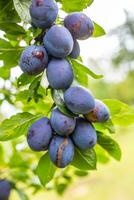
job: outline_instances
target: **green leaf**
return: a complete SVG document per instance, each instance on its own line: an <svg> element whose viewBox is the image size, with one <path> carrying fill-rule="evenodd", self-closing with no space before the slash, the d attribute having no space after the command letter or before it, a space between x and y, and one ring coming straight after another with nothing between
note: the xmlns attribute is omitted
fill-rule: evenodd
<svg viewBox="0 0 134 200"><path fill-rule="evenodd" d="M30 76L26 74L23 73L17 80L17 85L18 87L27 85L28 84L29 84L34 80L35 76Z"/></svg>
<svg viewBox="0 0 134 200"><path fill-rule="evenodd" d="M85 151L82 151L76 148L75 150L75 154L73 162L70 164L81 170L95 170L96 168L96 154L94 150L93 149L89 149Z"/></svg>
<svg viewBox="0 0 134 200"><path fill-rule="evenodd" d="M106 99L102 101L108 106L109 110L110 108L111 118L112 120L115 125L124 126L128 126L134 124L134 108L133 108L122 102L114 99Z"/></svg>
<svg viewBox="0 0 134 200"><path fill-rule="evenodd" d="M1 23L0 21L0 30L4 31L6 34L9 34L17 36L24 35L25 35L25 31L22 26L19 25L15 23L6 23L6 26L4 22Z"/></svg>
<svg viewBox="0 0 134 200"><path fill-rule="evenodd" d="M49 157L49 155L47 152L46 154L42 156L39 162L37 167L36 172L39 178L42 185L44 186L49 182L51 181L55 173L56 169L56 168L51 161Z"/></svg>
<svg viewBox="0 0 134 200"><path fill-rule="evenodd" d="M98 75L96 74L87 67L80 62L79 60L69 59L69 61L70 61L74 71L75 77L75 78L77 81L78 82L82 85L87 87L88 83L88 80L89 76L95 79L99 79L104 77L102 75Z"/></svg>
<svg viewBox="0 0 134 200"><path fill-rule="evenodd" d="M96 129L96 130L100 131L104 132L102 131L108 130L110 134L111 132L111 134L115 133L116 129L115 131L115 127L111 119L108 120L108 121L101 123L94 123L94 125Z"/></svg>
<svg viewBox="0 0 134 200"><path fill-rule="evenodd" d="M19 91L16 95L16 101L20 101L22 102L26 101L24 102L26 103L29 97L29 90L22 90L24 91Z"/></svg>
<svg viewBox="0 0 134 200"><path fill-rule="evenodd" d="M63 195L69 184L70 183L60 183L56 184L56 188L55 186L56 191L59 195Z"/></svg>
<svg viewBox="0 0 134 200"><path fill-rule="evenodd" d="M8 79L10 76L10 69L8 67L4 66L5 67L0 67L0 77L4 79Z"/></svg>
<svg viewBox="0 0 134 200"><path fill-rule="evenodd" d="M88 172L86 171L76 170L75 173L75 175L80 177L84 177L88 175Z"/></svg>
<svg viewBox="0 0 134 200"><path fill-rule="evenodd" d="M31 4L31 0L13 0L14 6L16 10L22 21L24 21L26 23L30 22L31 17L30 19L30 17L29 8Z"/></svg>
<svg viewBox="0 0 134 200"><path fill-rule="evenodd" d="M63 113L70 117L75 117L78 116L73 113L67 108L63 99L63 91L59 90L52 90L52 96L54 101L56 105L62 113Z"/></svg>
<svg viewBox="0 0 134 200"><path fill-rule="evenodd" d="M97 141L99 145L103 148L114 158L119 161L120 161L121 157L121 150L117 142L110 137L99 132L98 133Z"/></svg>
<svg viewBox="0 0 134 200"><path fill-rule="evenodd" d="M13 47L9 42L5 40L0 38L0 53L7 50L14 48Z"/></svg>
<svg viewBox="0 0 134 200"><path fill-rule="evenodd" d="M0 21L1 23L5 23L5 27L6 25L6 23L11 23L9 24L13 23L17 23L21 21L20 20L18 16L16 11L15 11L12 0L0 0Z"/></svg>
<svg viewBox="0 0 134 200"><path fill-rule="evenodd" d="M38 91L40 86L40 80L41 82L42 75L36 77L35 78L31 83L29 87L29 94L28 101L31 101L33 99L36 101L34 102L38 102L39 99L43 97L37 93L39 92Z"/></svg>
<svg viewBox="0 0 134 200"><path fill-rule="evenodd" d="M19 113L13 116L9 119L4 120L0 125L0 141L5 141L13 139L21 136L27 133L28 127L36 120L42 116L40 115L33 115L27 112L23 112L25 113Z"/></svg>
<svg viewBox="0 0 134 200"><path fill-rule="evenodd" d="M18 65L18 60L20 57L21 51L22 53L23 48L18 46L12 46L10 42L3 39L0 39L0 60L3 60L4 64L5 67L6 65L6 68L14 67Z"/></svg>
<svg viewBox="0 0 134 200"><path fill-rule="evenodd" d="M106 149L101 148L101 146L100 145L96 145L95 149L97 156L97 161L101 163L102 164L107 164L110 160L109 156L105 150Z"/></svg>
<svg viewBox="0 0 134 200"><path fill-rule="evenodd" d="M105 31L101 26L94 22L94 30L93 37L99 37L105 35L107 33Z"/></svg>
<svg viewBox="0 0 134 200"><path fill-rule="evenodd" d="M72 0L71 2L67 0L60 0L59 2L63 3L62 4L62 9L67 12L81 11L89 6L93 3L93 0L81 0L83 1L79 0Z"/></svg>

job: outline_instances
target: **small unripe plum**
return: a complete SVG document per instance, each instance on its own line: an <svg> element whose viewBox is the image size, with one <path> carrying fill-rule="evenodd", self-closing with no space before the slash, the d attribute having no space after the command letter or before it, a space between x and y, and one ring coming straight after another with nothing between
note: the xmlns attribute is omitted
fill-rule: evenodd
<svg viewBox="0 0 134 200"><path fill-rule="evenodd" d="M57 108L52 111L50 120L51 124L52 127L57 134L63 136L68 136L74 131L76 123L76 120L73 118L67 116L60 112L58 108Z"/></svg>
<svg viewBox="0 0 134 200"><path fill-rule="evenodd" d="M12 188L11 189L11 185L10 182L4 179L1 179L0 182L0 200L8 200L9 198L10 193Z"/></svg>
<svg viewBox="0 0 134 200"><path fill-rule="evenodd" d="M71 58L76 59L80 54L80 47L78 41L74 39L74 44L73 49L70 55Z"/></svg>
<svg viewBox="0 0 134 200"><path fill-rule="evenodd" d="M33 123L29 129L27 136L27 141L29 145L30 148L34 151L44 151L48 149L49 144L52 137L52 128L51 128L49 119L45 117L42 118Z"/></svg>
<svg viewBox="0 0 134 200"><path fill-rule="evenodd" d="M85 115L85 117L88 121L93 122L106 122L110 117L110 113L108 107L101 101L96 99L95 102L95 107L92 111Z"/></svg>
<svg viewBox="0 0 134 200"><path fill-rule="evenodd" d="M92 110L93 110L95 106L95 102L94 98L90 92L84 88L79 86L74 86L72 87L71 87L65 91L64 96L65 103L69 110L73 112L73 113L80 114L84 114L88 113Z"/></svg>
<svg viewBox="0 0 134 200"><path fill-rule="evenodd" d="M77 118L76 123L76 127L74 132L71 136L72 139L74 143L78 148L82 150L86 150L94 147L94 146L97 142L97 136L95 128L93 127L91 123L90 123L86 120L83 118Z"/></svg>
<svg viewBox="0 0 134 200"><path fill-rule="evenodd" d="M58 167L60 168L64 168L72 162L74 155L74 146L70 138L67 138L59 136L54 136L50 144L49 149L49 153L51 161Z"/></svg>
<svg viewBox="0 0 134 200"><path fill-rule="evenodd" d="M76 39L82 40L87 39L93 34L94 28L93 22L91 20L88 16L83 13L79 12L73 12L75 13L70 14L65 18L64 23L65 27L71 32L72 36Z"/></svg>
<svg viewBox="0 0 134 200"><path fill-rule="evenodd" d="M73 39L69 31L64 27L59 26L55 25L48 30L48 31L44 37L43 41L44 43L44 45L47 50L49 54L57 58L64 58L68 56L72 51L73 47Z"/></svg>
<svg viewBox="0 0 134 200"><path fill-rule="evenodd" d="M55 21L58 14L58 7L55 1L56 0L32 0L32 3L30 7L30 13L32 20L32 24L33 22L34 26L44 29L49 28L54 22Z"/></svg>
<svg viewBox="0 0 134 200"><path fill-rule="evenodd" d="M32 45L32 46L27 47L22 53L20 60L20 66L22 70L25 74L32 75L37 75L44 71L44 70L47 66L48 62L48 55L45 49L41 46Z"/></svg>
<svg viewBox="0 0 134 200"><path fill-rule="evenodd" d="M52 59L49 63L47 69L47 75L48 81L51 87L55 89L65 89L69 88L73 81L73 79L74 77L72 68L69 62L65 59Z"/></svg>

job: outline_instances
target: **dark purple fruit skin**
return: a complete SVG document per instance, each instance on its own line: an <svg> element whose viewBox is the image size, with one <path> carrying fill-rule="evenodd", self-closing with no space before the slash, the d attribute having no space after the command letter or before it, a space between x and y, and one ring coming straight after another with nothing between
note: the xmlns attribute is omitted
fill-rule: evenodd
<svg viewBox="0 0 134 200"><path fill-rule="evenodd" d="M97 136L95 128L93 127L91 123L90 123L86 120L83 118L77 118L76 123L76 127L74 132L71 136L72 139L74 143L78 148L82 150L86 150L94 147L97 142Z"/></svg>
<svg viewBox="0 0 134 200"><path fill-rule="evenodd" d="M50 144L49 149L49 153L51 161L58 167L60 168L64 168L72 162L74 155L74 146L70 138L63 137L59 136L54 136Z"/></svg>
<svg viewBox="0 0 134 200"><path fill-rule="evenodd" d="M9 197L11 190L11 185L9 181L2 179L0 181L0 200L8 200L9 198Z"/></svg>
<svg viewBox="0 0 134 200"><path fill-rule="evenodd" d="M20 60L20 65L21 69L25 74L32 75L37 75L44 71L44 70L47 66L48 62L48 55L44 47L40 46L37 46L33 45L28 47L22 52L22 54Z"/></svg>
<svg viewBox="0 0 134 200"><path fill-rule="evenodd" d="M65 103L69 110L73 112L73 113L80 114L86 114L93 110L95 106L95 102L94 98L89 91L88 92L85 88L78 86L74 86L72 87L71 87L65 91L64 95L64 99Z"/></svg>
<svg viewBox="0 0 134 200"><path fill-rule="evenodd" d="M52 127L57 134L61 136L68 136L74 131L76 123L76 119L69 117L60 112L58 108L57 108L52 111L50 120L51 124Z"/></svg>
<svg viewBox="0 0 134 200"><path fill-rule="evenodd" d="M44 151L48 149L49 144L52 137L52 128L51 128L49 119L45 117L42 118L33 123L29 129L27 136L27 141L30 148L34 151Z"/></svg>
<svg viewBox="0 0 134 200"><path fill-rule="evenodd" d="M65 18L64 23L65 27L69 30L74 38L80 40L84 40L89 38L93 33L94 29L94 25L90 18L83 13L79 12L75 12L71 14L70 14Z"/></svg>
<svg viewBox="0 0 134 200"><path fill-rule="evenodd" d="M95 102L95 107L92 111L85 115L85 117L88 121L93 122L107 122L105 121L109 120L110 116L110 112L107 106L101 101L96 99Z"/></svg>
<svg viewBox="0 0 134 200"><path fill-rule="evenodd" d="M72 51L74 42L73 43L73 39L69 31L65 27L61 27L56 25L53 25L48 31L44 37L43 41L44 43L44 45L49 54L57 58L64 58L68 56Z"/></svg>
<svg viewBox="0 0 134 200"><path fill-rule="evenodd" d="M47 75L48 81L50 85L53 89L65 89L69 88L73 81L73 79L74 77L72 68L69 62L65 59L52 59L49 63L47 69Z"/></svg>
<svg viewBox="0 0 134 200"><path fill-rule="evenodd" d="M58 14L58 7L55 1L53 0L32 0L32 3L30 7L30 13L32 21L32 22L34 25L34 26L44 29L51 27L51 26L54 22L55 21Z"/></svg>
<svg viewBox="0 0 134 200"><path fill-rule="evenodd" d="M80 56L80 47L78 41L74 39L74 44L73 49L70 55L71 58L75 59Z"/></svg>

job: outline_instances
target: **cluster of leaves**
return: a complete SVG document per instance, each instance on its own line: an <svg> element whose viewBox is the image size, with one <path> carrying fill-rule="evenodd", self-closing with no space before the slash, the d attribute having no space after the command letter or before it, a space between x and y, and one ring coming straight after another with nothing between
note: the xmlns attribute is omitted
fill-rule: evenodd
<svg viewBox="0 0 134 200"><path fill-rule="evenodd" d="M134 110L125 104L119 101L110 99L105 99L104 101L109 108L111 113L111 118L108 122L101 124L95 124L98 136L98 144L94 149L82 152L76 148L75 157L71 165L64 170L59 170L50 162L48 154L42 155L42 153L37 154L30 151L25 142L25 136L30 125L42 116L49 116L52 109L55 105L64 113L69 116L75 116L66 107L63 98L63 91L52 90L46 85L45 73L35 77L22 74L18 78L14 80L11 73L13 68L17 69L20 55L23 49L22 43L28 45L31 40L40 34L40 30L34 28L30 26L29 8L30 0L1 0L0 9L0 30L3 31L3 36L0 40L0 59L2 62L0 69L0 77L3 81L3 86L0 87L0 104L6 101L13 106L22 111L8 119L5 119L0 125L0 141L6 141L13 140L10 142L0 144L1 159L0 162L0 173L1 177L7 176L17 184L15 188L18 192L22 200L26 200L29 198L19 188L18 190L18 183L25 184L29 187L33 188L33 192L37 192L41 188L37 176L37 174L43 186L48 190L54 189L61 195L72 180L72 174L75 176L85 176L88 174L88 170L95 170L97 167L97 162L106 163L109 161L109 155L119 161L121 157L121 151L119 146L112 136L115 131L115 125L127 126L134 123ZM81 62L81 58L75 60L68 58L72 65L75 75L75 79L74 84L79 84L87 88L89 87L89 80L93 78L98 79L104 77L101 75L97 75ZM59 0L58 2L62 5L62 9L66 12L81 11L92 4L93 0L72 0L71 3L67 0ZM106 34L103 28L96 23L95 24L94 38ZM10 88L5 86L7 81L10 82ZM37 167L37 161L41 155L41 157Z"/></svg>

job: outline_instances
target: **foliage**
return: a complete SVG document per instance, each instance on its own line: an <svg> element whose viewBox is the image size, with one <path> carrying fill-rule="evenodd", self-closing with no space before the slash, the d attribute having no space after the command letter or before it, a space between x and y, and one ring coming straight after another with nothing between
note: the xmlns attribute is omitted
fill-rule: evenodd
<svg viewBox="0 0 134 200"><path fill-rule="evenodd" d="M0 30L3 31L3 36L0 40L0 59L2 62L0 69L0 77L3 81L3 85L0 89L0 94L2 97L0 100L1 105L4 101L22 111L8 119L5 119L0 125L0 141L7 141L13 139L12 142L4 143L0 143L1 164L0 171L1 177L7 178L14 182L14 188L18 193L22 200L28 200L28 198L23 190L19 188L19 183L24 184L28 187L32 188L35 193L41 189L40 185L37 179L38 176L42 185L48 190L55 189L59 194L63 194L65 190L72 180L72 174L75 176L83 176L88 174L87 170L95 170L97 166L97 161L105 163L110 159L105 155L104 150L109 153L109 155L119 161L121 157L121 151L119 146L116 141L115 142L110 134L115 132L115 126L119 125L123 126L127 126L134 123L134 110L125 104L117 100L107 99L104 100L111 112L111 119L106 123L95 125L98 133L98 144L96 148L85 152L75 149L75 156L71 166L61 171L57 170L50 161L47 152L45 155L33 153L29 150L25 141L25 135L27 132L29 126L36 120L42 116L48 116L55 105L64 113L69 116L75 116L67 109L63 100L63 91L52 90L43 84L45 79L45 74L34 77L22 74L14 80L12 79L11 70L18 66L20 54L24 48L22 45L22 41L27 46L32 39L37 37L41 31L30 26L29 9L30 0L1 0L0 9ZM89 80L102 78L104 76L95 74L90 68L84 65L81 61L68 58L69 62L72 64L75 75L74 85L76 83L89 88ZM93 0L72 0L71 3L67 0L59 0L63 10L68 13L74 11L82 11L92 4ZM94 38L106 34L103 28L96 23L95 24ZM7 79L10 83L10 88L6 88L6 83ZM40 155L41 157L39 163L37 164ZM49 187L49 182L51 183Z"/></svg>

